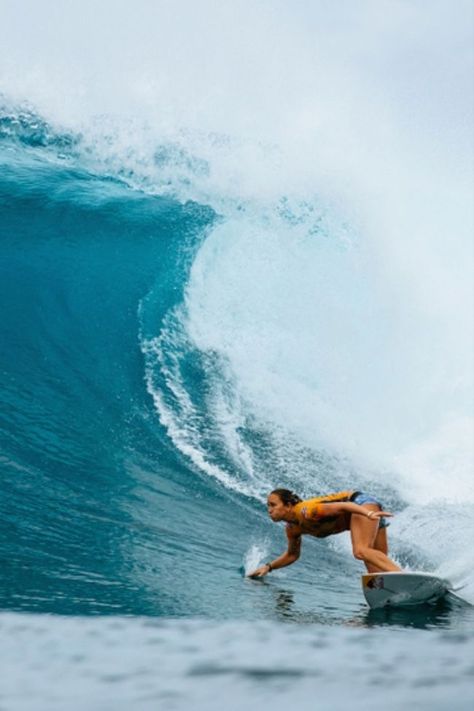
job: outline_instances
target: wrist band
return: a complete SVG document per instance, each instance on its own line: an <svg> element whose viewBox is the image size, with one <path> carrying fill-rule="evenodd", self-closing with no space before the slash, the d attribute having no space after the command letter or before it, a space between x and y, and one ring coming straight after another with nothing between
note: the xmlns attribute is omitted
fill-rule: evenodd
<svg viewBox="0 0 474 711"><path fill-rule="evenodd" d="M266 565L269 569L269 572L272 572L273 569L271 563L266 563Z"/></svg>

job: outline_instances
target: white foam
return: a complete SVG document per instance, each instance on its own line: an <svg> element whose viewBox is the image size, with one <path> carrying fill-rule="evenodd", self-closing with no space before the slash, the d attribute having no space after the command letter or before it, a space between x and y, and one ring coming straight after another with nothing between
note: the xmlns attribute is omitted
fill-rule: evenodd
<svg viewBox="0 0 474 711"><path fill-rule="evenodd" d="M394 519L389 533L396 539L398 547L402 543L413 549L413 543L416 542L416 548L429 562L429 569L434 573L449 580L459 596L474 605L474 579L472 573L474 558L470 543L474 538L474 519L472 515L472 504L459 502L455 504L450 502L451 497L445 498L434 494L429 505L411 505Z"/></svg>
<svg viewBox="0 0 474 711"><path fill-rule="evenodd" d="M472 459L469 435L472 424L465 390L472 387L469 357L459 353L460 340L450 340L451 320L432 322L421 307L416 308L410 293L404 301L395 301L389 287L380 282L372 257L362 248L341 245L334 234L307 234L277 219L271 225L241 220L224 222L210 235L193 264L187 296L189 338L203 351L215 351L228 361L244 398L259 416L297 433L309 444L402 473L413 474L415 462L430 435L438 439L441 428L447 431L454 412L463 421L462 436L464 444L461 457L458 438L453 442L443 438L449 451L457 451L457 467L464 486L463 495L469 495L468 472ZM443 465L435 450L424 468ZM444 328L447 342L439 349L440 331ZM470 352L470 345L463 337L463 346ZM463 386L453 384L452 378L458 378Z"/></svg>

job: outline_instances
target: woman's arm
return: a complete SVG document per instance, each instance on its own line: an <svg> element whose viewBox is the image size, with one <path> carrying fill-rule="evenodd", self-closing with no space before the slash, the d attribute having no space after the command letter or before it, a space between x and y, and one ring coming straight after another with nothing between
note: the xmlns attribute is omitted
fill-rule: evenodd
<svg viewBox="0 0 474 711"><path fill-rule="evenodd" d="M288 544L287 551L277 558L261 566L247 576L252 578L256 577L259 578L263 577L273 570L285 567L291 565L299 558L301 549L301 535L292 535L287 528Z"/></svg>
<svg viewBox="0 0 474 711"><path fill-rule="evenodd" d="M370 519L378 519L384 517L393 517L392 513L384 511L376 511L354 503L352 502L334 502L336 503L318 504L317 509L317 516L330 516L345 512L362 515Z"/></svg>

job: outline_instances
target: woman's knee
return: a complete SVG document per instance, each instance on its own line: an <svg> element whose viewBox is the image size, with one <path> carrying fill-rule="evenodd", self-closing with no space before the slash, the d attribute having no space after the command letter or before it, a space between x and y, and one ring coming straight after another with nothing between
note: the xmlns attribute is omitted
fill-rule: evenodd
<svg viewBox="0 0 474 711"><path fill-rule="evenodd" d="M356 559L361 560L365 560L367 557L369 549L367 546L362 546L358 545L360 546L355 546L353 549L353 554Z"/></svg>

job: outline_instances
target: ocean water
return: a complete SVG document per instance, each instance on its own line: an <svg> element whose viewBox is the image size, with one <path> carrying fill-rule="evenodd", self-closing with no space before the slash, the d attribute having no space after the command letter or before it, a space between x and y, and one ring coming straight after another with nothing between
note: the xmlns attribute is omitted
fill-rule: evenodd
<svg viewBox="0 0 474 711"><path fill-rule="evenodd" d="M352 3L229 3L140 3L26 3L28 23L16 3L2 2L0 93L0 290L1 294L0 523L0 707L2 711L36 709L243 709L254 702L314 709L315 697L335 707L470 709L474 701L473 329L472 92L472 5L422 2ZM374 492L395 515L389 529L391 555L403 566L449 577L456 592L436 604L409 610L369 611L360 590L361 564L352 558L347 536L305 541L301 560L256 582L244 574L284 550L284 530L267 519L264 503L268 490L287 485L306 497L349 487Z"/></svg>

